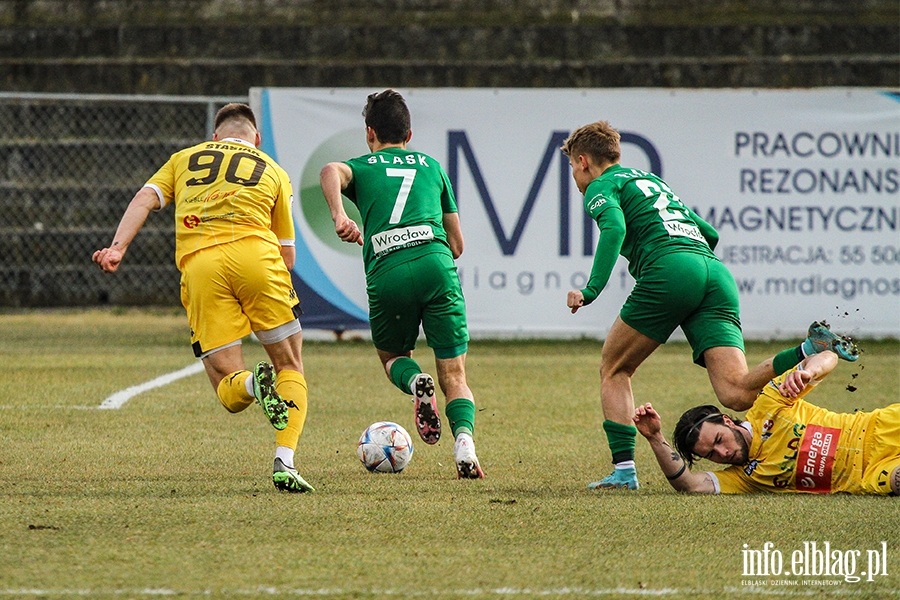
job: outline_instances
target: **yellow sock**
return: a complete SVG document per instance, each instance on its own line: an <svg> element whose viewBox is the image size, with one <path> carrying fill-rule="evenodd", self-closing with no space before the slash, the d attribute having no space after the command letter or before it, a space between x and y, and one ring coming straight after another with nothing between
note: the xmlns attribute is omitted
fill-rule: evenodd
<svg viewBox="0 0 900 600"><path fill-rule="evenodd" d="M284 430L276 431L276 445L296 449L301 434L304 426L307 413L307 406L308 388L303 373L291 370L283 370L277 373L276 384L276 390L288 406L288 425Z"/></svg>
<svg viewBox="0 0 900 600"><path fill-rule="evenodd" d="M217 388L217 396L224 407L231 413L237 413L247 408L255 399L252 395L248 395L246 387L246 379L253 375L249 371L243 370L229 374L221 380Z"/></svg>

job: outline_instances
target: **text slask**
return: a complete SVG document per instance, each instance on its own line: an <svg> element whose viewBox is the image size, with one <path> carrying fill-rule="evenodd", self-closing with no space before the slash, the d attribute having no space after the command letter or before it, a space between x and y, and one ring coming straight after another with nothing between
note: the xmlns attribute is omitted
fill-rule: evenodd
<svg viewBox="0 0 900 600"><path fill-rule="evenodd" d="M373 251L376 255L400 247L406 247L423 243L434 239L433 229L427 225L422 226L414 226L389 230L372 236Z"/></svg>
<svg viewBox="0 0 900 600"><path fill-rule="evenodd" d="M418 154L409 154L403 157L399 156L394 156L392 160L388 160L388 158L381 154L376 154L371 156L367 160L367 164L374 164L378 163L385 164L405 164L412 165L419 164L426 167L429 166L424 155Z"/></svg>

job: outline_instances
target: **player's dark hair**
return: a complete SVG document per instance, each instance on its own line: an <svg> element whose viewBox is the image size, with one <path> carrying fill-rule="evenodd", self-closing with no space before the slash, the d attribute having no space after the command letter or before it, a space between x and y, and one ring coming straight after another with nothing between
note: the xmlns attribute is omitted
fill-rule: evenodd
<svg viewBox="0 0 900 600"><path fill-rule="evenodd" d="M213 128L218 129L222 123L232 120L245 120L252 124L255 129L257 127L254 113L249 105L241 103L229 103L219 109L216 115Z"/></svg>
<svg viewBox="0 0 900 600"><path fill-rule="evenodd" d="M607 162L618 163L621 155L620 146L620 133L606 121L599 121L578 128L566 139L560 149L567 157L576 157L580 155L587 155L596 163Z"/></svg>
<svg viewBox="0 0 900 600"><path fill-rule="evenodd" d="M410 113L403 96L391 88L382 92L370 94L367 98L367 103L362 113L365 119L366 126L372 128L380 142L386 144L399 144L407 141L411 127Z"/></svg>
<svg viewBox="0 0 900 600"><path fill-rule="evenodd" d="M694 453L694 447L698 439L700 430L703 423L708 422L725 425L724 414L716 407L712 405L704 405L691 408L683 414L676 425L673 434L674 445L676 450L689 467L692 467L695 459L703 458ZM729 415L730 419L737 425L743 421Z"/></svg>

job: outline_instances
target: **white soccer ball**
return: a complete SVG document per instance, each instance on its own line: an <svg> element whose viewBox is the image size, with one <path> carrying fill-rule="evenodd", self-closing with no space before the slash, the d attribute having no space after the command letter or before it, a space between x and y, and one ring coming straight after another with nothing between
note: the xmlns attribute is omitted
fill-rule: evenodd
<svg viewBox="0 0 900 600"><path fill-rule="evenodd" d="M408 465L413 453L413 446L411 438L405 429L398 424L391 422L377 422L370 425L362 434L357 445L357 454L364 467L371 472L400 472Z"/></svg>

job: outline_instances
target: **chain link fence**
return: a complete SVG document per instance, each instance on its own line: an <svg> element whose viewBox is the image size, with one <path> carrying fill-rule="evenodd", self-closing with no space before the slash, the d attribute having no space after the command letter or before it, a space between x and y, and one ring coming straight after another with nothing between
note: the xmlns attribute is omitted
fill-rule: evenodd
<svg viewBox="0 0 900 600"><path fill-rule="evenodd" d="M174 219L170 210L151 215L130 248L126 259L116 275L103 274L91 261L92 252L109 244L121 216L136 191L177 150L211 138L216 110L230 101L246 102L248 98L0 94L0 219L0 307L35 307L113 305L180 305L178 270L174 263Z"/></svg>

